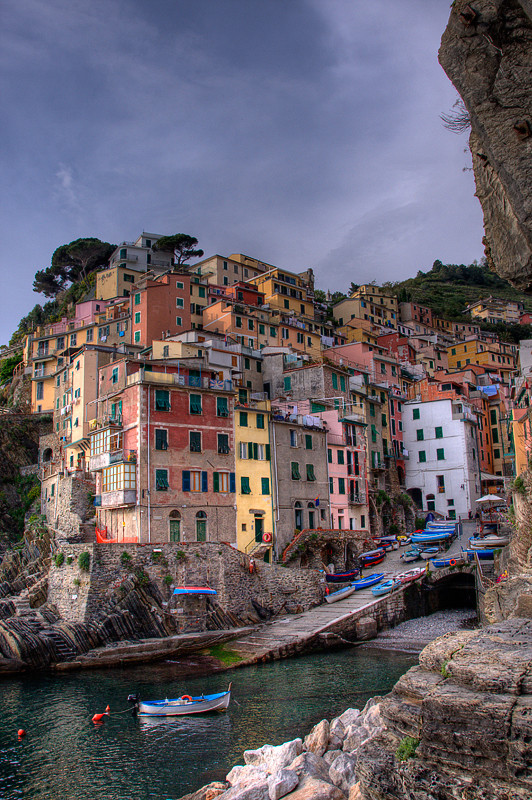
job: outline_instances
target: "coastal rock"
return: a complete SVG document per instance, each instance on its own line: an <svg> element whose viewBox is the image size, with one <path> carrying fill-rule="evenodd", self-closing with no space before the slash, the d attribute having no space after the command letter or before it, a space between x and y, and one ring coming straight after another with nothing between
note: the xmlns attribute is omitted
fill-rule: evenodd
<svg viewBox="0 0 532 800"><path fill-rule="evenodd" d="M329 735L328 750L341 750L343 743L343 735L341 738L335 735Z"/></svg>
<svg viewBox="0 0 532 800"><path fill-rule="evenodd" d="M345 794L332 784L313 777L305 777L300 783L297 789L293 792L286 796L290 800L346 800Z"/></svg>
<svg viewBox="0 0 532 800"><path fill-rule="evenodd" d="M297 738L293 740L277 746L267 744L255 750L248 750L244 751L244 759L247 765L251 765L259 767L270 773L274 773L281 769L290 765L294 760L298 756L303 752L303 743L301 738Z"/></svg>
<svg viewBox="0 0 532 800"><path fill-rule="evenodd" d="M267 779L257 782L252 782L247 785L242 785L238 784L230 788L222 794L219 795L221 800L269 800L268 787Z"/></svg>
<svg viewBox="0 0 532 800"><path fill-rule="evenodd" d="M341 749L333 749L335 750L330 750L325 753L323 757L326 762L330 766L339 755L343 753Z"/></svg>
<svg viewBox="0 0 532 800"><path fill-rule="evenodd" d="M228 786L227 782L215 781L217 782L212 782L202 787L198 790L196 792L190 793L181 798L181 800L212 800L222 794L227 790Z"/></svg>
<svg viewBox="0 0 532 800"><path fill-rule="evenodd" d="M325 759L311 752L303 752L290 764L289 768L297 773L301 779L311 777L326 782L330 783L329 772L329 766Z"/></svg>
<svg viewBox="0 0 532 800"><path fill-rule="evenodd" d="M355 752L361 745L364 742L371 736L371 730L364 725L352 725L347 728L346 736L343 743L343 751L350 753Z"/></svg>
<svg viewBox="0 0 532 800"><path fill-rule="evenodd" d="M343 741L345 734L345 727L339 717L333 719L330 723L330 735L335 736Z"/></svg>
<svg viewBox="0 0 532 800"><path fill-rule="evenodd" d="M331 723L331 731L337 735L341 735L335 730L335 722L339 722L343 726L344 730L350 725L354 724L362 712L358 709L352 708L348 708Z"/></svg>
<svg viewBox="0 0 532 800"><path fill-rule="evenodd" d="M356 757L342 752L334 761L331 765L329 771L329 776L332 782L342 791L346 794L348 794L352 785L356 782L355 772L356 764Z"/></svg>
<svg viewBox="0 0 532 800"><path fill-rule="evenodd" d="M257 783L266 781L268 777L268 773L264 770L258 767L250 765L243 766L241 765L237 765L226 775L226 781L233 787L237 786L244 787L253 783Z"/></svg>
<svg viewBox="0 0 532 800"><path fill-rule="evenodd" d="M319 756L323 756L328 747L329 741L329 722L324 719L314 726L311 731L304 740L304 746L306 750L314 753Z"/></svg>
<svg viewBox="0 0 532 800"><path fill-rule="evenodd" d="M299 782L299 777L293 770L286 769L279 770L268 778L268 788L270 800L278 800L293 791L297 786Z"/></svg>

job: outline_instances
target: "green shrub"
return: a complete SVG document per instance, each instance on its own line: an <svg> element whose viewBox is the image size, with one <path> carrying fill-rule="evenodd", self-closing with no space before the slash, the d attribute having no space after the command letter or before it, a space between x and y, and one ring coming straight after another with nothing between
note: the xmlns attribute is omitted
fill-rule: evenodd
<svg viewBox="0 0 532 800"><path fill-rule="evenodd" d="M54 558L54 562L56 567L59 567L64 563L65 559L64 553L60 552L55 554Z"/></svg>
<svg viewBox="0 0 532 800"><path fill-rule="evenodd" d="M526 495L526 488L524 480L521 476L517 476L513 482L512 486L512 490L517 493L522 495Z"/></svg>
<svg viewBox="0 0 532 800"><path fill-rule="evenodd" d="M79 578L74 578L73 583L76 587L79 587L81 582Z"/></svg>
<svg viewBox="0 0 532 800"><path fill-rule="evenodd" d="M155 563L159 562L161 560L162 556L163 555L161 551L152 551L151 556L151 560Z"/></svg>
<svg viewBox="0 0 532 800"><path fill-rule="evenodd" d="M87 551L83 551L78 558L78 565L81 570L88 572L90 567L90 555Z"/></svg>
<svg viewBox="0 0 532 800"><path fill-rule="evenodd" d="M176 562L177 561L183 561L186 559L186 555L184 551L180 550L178 550L175 555Z"/></svg>
<svg viewBox="0 0 532 800"><path fill-rule="evenodd" d="M447 669L447 666L449 662L447 659L442 665L440 672L441 676L445 678L451 677L450 676L450 674Z"/></svg>
<svg viewBox="0 0 532 800"><path fill-rule="evenodd" d="M150 581L149 577L142 568L138 568L135 572L136 577L138 586L142 587L147 585Z"/></svg>
<svg viewBox="0 0 532 800"><path fill-rule="evenodd" d="M121 563L124 568L128 568L130 565L132 561L132 557L127 551L123 551L120 557L120 561Z"/></svg>
<svg viewBox="0 0 532 800"><path fill-rule="evenodd" d="M395 755L398 761L406 761L415 756L416 750L419 744L419 739L407 736L401 740Z"/></svg>
<svg viewBox="0 0 532 800"><path fill-rule="evenodd" d="M163 580L164 583L169 586L170 585L173 583L173 577L170 575L166 575Z"/></svg>
<svg viewBox="0 0 532 800"><path fill-rule="evenodd" d="M66 560L68 565L71 565L73 561L73 556L68 556Z"/></svg>

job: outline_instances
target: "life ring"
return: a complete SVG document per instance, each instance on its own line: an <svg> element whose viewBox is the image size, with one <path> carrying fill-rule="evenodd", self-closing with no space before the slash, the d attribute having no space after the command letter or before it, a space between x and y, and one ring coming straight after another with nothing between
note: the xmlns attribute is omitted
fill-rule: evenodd
<svg viewBox="0 0 532 800"><path fill-rule="evenodd" d="M268 543L272 541L272 534L269 532L265 532L262 536L262 541Z"/></svg>
<svg viewBox="0 0 532 800"><path fill-rule="evenodd" d="M179 699L183 700L192 701L192 697L188 695L184 695Z"/></svg>
<svg viewBox="0 0 532 800"><path fill-rule="evenodd" d="M456 566L457 562L455 559L451 559L449 562L449 566Z"/></svg>

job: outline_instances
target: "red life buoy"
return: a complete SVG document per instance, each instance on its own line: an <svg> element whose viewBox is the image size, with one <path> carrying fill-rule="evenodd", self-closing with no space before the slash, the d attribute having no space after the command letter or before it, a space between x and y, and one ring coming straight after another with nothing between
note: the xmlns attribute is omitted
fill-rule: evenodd
<svg viewBox="0 0 532 800"><path fill-rule="evenodd" d="M265 532L262 536L262 541L268 543L272 541L272 534L269 532Z"/></svg>
<svg viewBox="0 0 532 800"><path fill-rule="evenodd" d="M184 700L192 701L192 697L188 695L184 695L179 699Z"/></svg>
<svg viewBox="0 0 532 800"><path fill-rule="evenodd" d="M451 559L449 562L449 566L456 566L457 563L455 559Z"/></svg>

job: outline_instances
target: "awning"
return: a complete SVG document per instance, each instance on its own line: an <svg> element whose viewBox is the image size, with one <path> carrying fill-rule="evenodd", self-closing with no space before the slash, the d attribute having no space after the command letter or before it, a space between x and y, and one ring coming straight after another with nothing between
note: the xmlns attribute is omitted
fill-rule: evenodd
<svg viewBox="0 0 532 800"><path fill-rule="evenodd" d="M481 480L484 481L494 481L500 483L504 483L504 478L501 476L496 475L484 472L481 472Z"/></svg>

